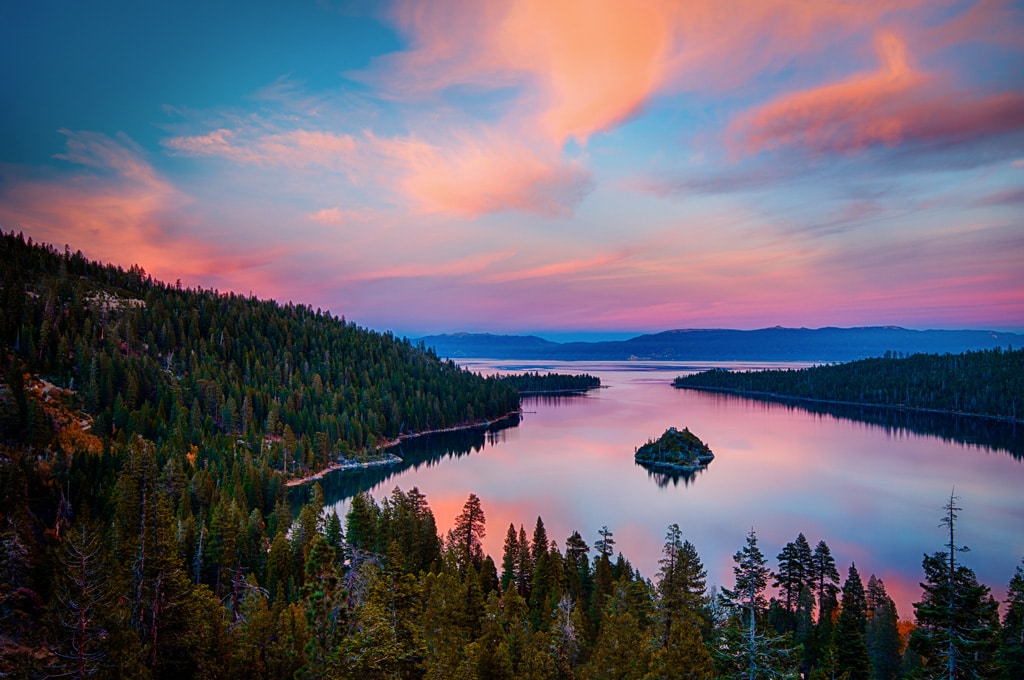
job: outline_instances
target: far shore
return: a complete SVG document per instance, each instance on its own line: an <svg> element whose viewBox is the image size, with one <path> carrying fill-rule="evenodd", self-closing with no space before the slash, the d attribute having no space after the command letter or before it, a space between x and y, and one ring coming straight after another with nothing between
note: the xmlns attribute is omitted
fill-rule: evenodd
<svg viewBox="0 0 1024 680"><path fill-rule="evenodd" d="M335 462L320 470L302 477L290 479L285 482L285 487L294 487L318 480L333 472L345 470L362 469L396 464L402 462L401 458L394 454L388 454L365 461L353 461ZM399 435L397 438L385 441L376 447L376 451L380 452L409 439L430 435L483 428L522 415L522 410L518 409L493 420L481 420L466 424Z"/></svg>
<svg viewBox="0 0 1024 680"><path fill-rule="evenodd" d="M574 389L531 390L522 391L518 392L521 397L532 396L575 396L582 395L592 390L597 390L606 387L599 385L593 387Z"/></svg>
<svg viewBox="0 0 1024 680"><path fill-rule="evenodd" d="M989 414L940 409L934 409L904 405L832 400L788 395L780 393L694 385L678 385L672 384L673 388L722 393L757 399L782 402L804 402L831 405L851 406L916 412L963 417L987 419L1012 423L1024 423L1024 418L1015 418L1011 416Z"/></svg>

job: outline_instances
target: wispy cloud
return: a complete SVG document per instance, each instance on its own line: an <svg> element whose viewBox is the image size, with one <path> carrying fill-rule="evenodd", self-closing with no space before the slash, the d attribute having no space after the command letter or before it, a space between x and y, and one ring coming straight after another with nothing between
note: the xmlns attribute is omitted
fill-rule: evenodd
<svg viewBox="0 0 1024 680"><path fill-rule="evenodd" d="M293 169L309 168L341 171L351 168L356 151L356 142L351 135L321 130L298 129L261 134L246 134L232 129L220 128L208 133L194 136L177 136L165 140L164 145L173 152L194 156L221 156L238 162L269 166L282 166Z"/></svg>

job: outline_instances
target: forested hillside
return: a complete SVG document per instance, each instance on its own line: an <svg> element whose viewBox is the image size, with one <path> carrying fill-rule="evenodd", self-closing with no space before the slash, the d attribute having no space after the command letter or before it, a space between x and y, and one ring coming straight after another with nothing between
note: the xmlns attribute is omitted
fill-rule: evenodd
<svg viewBox="0 0 1024 680"><path fill-rule="evenodd" d="M213 291L183 290L154 281L138 268L127 270L89 262L79 253L59 253L6 234L2 239L3 287L0 291L0 329L9 384L25 373L46 376L50 382L75 389L76 404L92 417L91 433L103 437L116 433L124 440L136 433L156 442L171 441L180 448L203 443L218 435L236 435L259 448L261 435L284 438L274 465L280 468L287 454L289 469L318 468L342 454L365 450L402 433L422 431L500 417L518 408L516 392L493 379L483 380L390 333L375 333L302 305L282 304ZM30 419L20 395L5 414L5 431L17 433L22 427L36 444L46 444L51 435L43 418ZM13 384L10 394L21 395L23 385Z"/></svg>
<svg viewBox="0 0 1024 680"><path fill-rule="evenodd" d="M676 378L673 382L674 387L719 390L746 394L928 410L1021 420L1024 416L1024 349L1011 350L994 349L953 355L917 354L905 357L887 357L800 369L735 372L719 369Z"/></svg>
<svg viewBox="0 0 1024 680"><path fill-rule="evenodd" d="M124 605L119 650L130 655L149 645L137 661L153 668L187 634L193 598L222 598L243 577L262 579L271 542L291 529L293 519L284 495L285 480L321 468L341 456L356 458L376 455L376 447L403 434L466 425L499 418L518 409L518 392L501 382L468 373L426 349L385 333L372 332L312 308L159 283L134 266L128 270L88 261L81 253L61 252L12 234L0 235L0 375L0 586L1 648L24 633L53 643L70 640L67 630L47 627L50 610L70 615L60 575L69 551L84 551L90 576L101 578ZM302 576L291 576L287 598L297 598Z"/></svg>

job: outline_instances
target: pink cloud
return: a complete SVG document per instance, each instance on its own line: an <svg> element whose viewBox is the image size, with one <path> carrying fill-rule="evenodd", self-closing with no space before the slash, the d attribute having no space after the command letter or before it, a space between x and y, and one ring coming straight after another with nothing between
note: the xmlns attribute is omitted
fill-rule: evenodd
<svg viewBox="0 0 1024 680"><path fill-rule="evenodd" d="M515 251L497 251L489 253L476 253L472 255L447 261L442 260L436 263L410 263L391 267L377 268L367 272L349 277L347 281L370 281L388 279L430 278L452 278L459 279L466 276L485 272L498 262L507 260L515 255Z"/></svg>
<svg viewBox="0 0 1024 680"><path fill-rule="evenodd" d="M164 141L164 146L175 152L191 156L220 156L242 163L293 168L315 168L341 171L351 167L356 150L356 141L351 135L319 130L297 129L279 132L264 133L240 131L220 128L203 135L173 137Z"/></svg>
<svg viewBox="0 0 1024 680"><path fill-rule="evenodd" d="M647 0L633 3L527 0L499 4L454 0L427 3L403 0L394 5L393 20L412 43L408 50L382 58L363 77L399 97L426 96L458 85L482 89L519 87L515 116L530 119L535 129L559 146L571 137L580 142L629 120L656 94L681 90L715 91L745 84L761 72L778 70L795 56L833 46L840 37L870 30L886 15L925 4L920 0L867 3L809 3L792 0L760 0L753 2Z"/></svg>
<svg viewBox="0 0 1024 680"><path fill-rule="evenodd" d="M859 74L840 82L783 96L739 117L730 125L729 132L739 150L750 153L781 147L802 147L817 152L853 153L875 146L893 146L907 142L961 143L1024 128L1024 95L1014 92L986 95L969 92L952 92L938 77L923 73L913 66L905 42L895 34L883 32L875 38L880 67L872 73Z"/></svg>
<svg viewBox="0 0 1024 680"><path fill-rule="evenodd" d="M146 160L140 148L124 135L113 138L99 133L62 130L67 139L65 152L56 157L78 166L68 174L30 176L22 169L14 168L13 178L0 196L0 223L5 229L24 230L38 240L83 250L88 257L125 266L138 264L157 279L173 281L179 278L207 286L229 280L236 291L251 285L266 290L266 280L260 270L283 254L280 248L263 249L258 255L243 248L223 248L190 233L198 225L190 211L194 201L154 169Z"/></svg>
<svg viewBox="0 0 1024 680"><path fill-rule="evenodd" d="M329 226L340 226L365 219L365 216L360 212L352 210L346 210L339 207L320 209L306 216L308 220Z"/></svg>
<svg viewBox="0 0 1024 680"><path fill-rule="evenodd" d="M458 135L445 146L435 146L412 138L372 139L379 151L400 171L399 189L422 211L447 213L474 218L486 213L517 211L552 217L569 216L579 201L593 188L589 172L579 162L561 159L555 151L545 152L503 135L486 131L475 137Z"/></svg>
<svg viewBox="0 0 1024 680"><path fill-rule="evenodd" d="M222 128L201 135L172 137L163 144L174 152L192 156L216 156L269 169L277 167L314 172L326 169L342 173L355 183L369 183L391 193L418 212L445 213L471 218L493 212L518 211L549 217L566 217L592 188L591 174L577 161L562 158L557 148L495 127L447 134L442 128L431 142L413 135L381 137L367 131L358 137L321 130L233 130ZM354 216L331 208L308 215L310 221L338 225Z"/></svg>
<svg viewBox="0 0 1024 680"><path fill-rule="evenodd" d="M614 254L583 260L575 260L555 263L529 268L491 274L485 277L485 281L489 283L504 283L534 279L556 279L584 273L590 273L599 274L606 271L609 267L625 260L628 256L624 254Z"/></svg>

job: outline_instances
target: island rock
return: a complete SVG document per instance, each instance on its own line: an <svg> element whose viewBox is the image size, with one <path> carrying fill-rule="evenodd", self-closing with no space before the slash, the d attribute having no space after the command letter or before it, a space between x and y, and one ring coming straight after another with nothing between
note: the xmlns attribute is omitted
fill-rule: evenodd
<svg viewBox="0 0 1024 680"><path fill-rule="evenodd" d="M706 466L715 457L708 446L686 428L681 431L671 426L657 441L649 441L638 449L635 454L635 461L644 466L685 471L695 471Z"/></svg>

